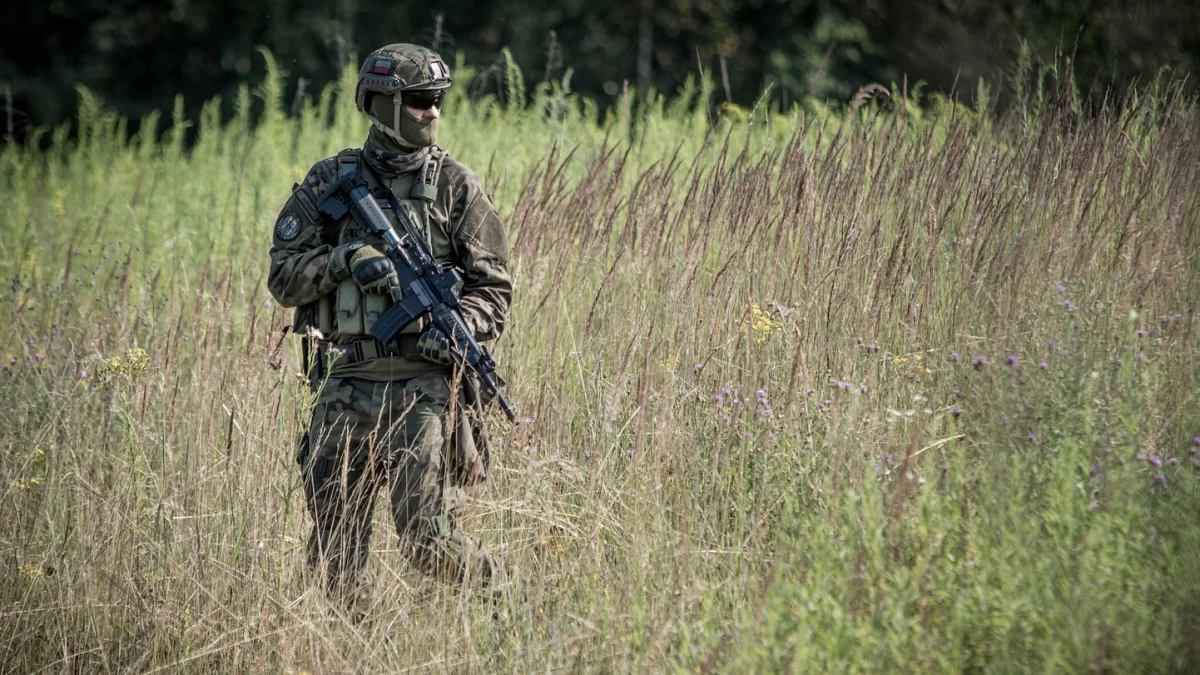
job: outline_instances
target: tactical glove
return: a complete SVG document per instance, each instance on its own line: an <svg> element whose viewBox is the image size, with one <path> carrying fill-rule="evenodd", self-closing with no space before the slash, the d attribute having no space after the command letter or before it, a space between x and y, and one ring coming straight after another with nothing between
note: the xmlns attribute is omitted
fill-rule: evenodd
<svg viewBox="0 0 1200 675"><path fill-rule="evenodd" d="M451 351L451 343L448 337L437 327L430 327L418 338L417 349L422 358L433 363L444 365L450 365L454 363Z"/></svg>
<svg viewBox="0 0 1200 675"><path fill-rule="evenodd" d="M364 292L373 293L385 293L398 284L398 280L395 268L391 260L375 247L361 242L355 242L347 246L347 265L354 280Z"/></svg>

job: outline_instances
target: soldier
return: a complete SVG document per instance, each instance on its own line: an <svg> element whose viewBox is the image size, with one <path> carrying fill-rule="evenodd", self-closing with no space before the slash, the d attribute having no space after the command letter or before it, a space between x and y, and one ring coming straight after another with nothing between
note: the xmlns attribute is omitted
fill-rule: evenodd
<svg viewBox="0 0 1200 675"><path fill-rule="evenodd" d="M371 53L361 66L355 104L373 123L363 147L317 162L293 191L275 223L268 285L273 296L284 306L296 307L295 330L308 334L305 352L313 351L311 374L320 395L298 456L307 506L314 523L307 550L309 567L323 575L329 593L360 613L373 588L365 578L374 496L381 486L388 490L393 518L405 555L420 571L494 592L504 573L484 547L457 527L454 517L464 503L464 489L486 477L489 453L482 432L482 402L469 378L454 376L449 339L425 319L411 323L393 344L382 345L368 334L376 318L391 305L390 289L397 276L380 237L363 231L349 215L335 223L315 208L325 188L346 172L358 171L394 225L389 196L408 203L438 262L457 266L464 279L461 308L465 321L480 341L495 339L504 330L513 288L507 269L509 247L503 225L474 173L435 145L442 99L452 82L447 65L431 50L408 44L392 44Z"/></svg>

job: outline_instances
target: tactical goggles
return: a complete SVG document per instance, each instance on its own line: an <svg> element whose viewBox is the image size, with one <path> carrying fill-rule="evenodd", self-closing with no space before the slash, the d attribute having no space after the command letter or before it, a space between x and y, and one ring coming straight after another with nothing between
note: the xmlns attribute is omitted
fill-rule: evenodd
<svg viewBox="0 0 1200 675"><path fill-rule="evenodd" d="M402 95L403 104L414 109L421 110L427 110L435 106L440 108L442 103L444 92L440 91L426 91L404 92Z"/></svg>

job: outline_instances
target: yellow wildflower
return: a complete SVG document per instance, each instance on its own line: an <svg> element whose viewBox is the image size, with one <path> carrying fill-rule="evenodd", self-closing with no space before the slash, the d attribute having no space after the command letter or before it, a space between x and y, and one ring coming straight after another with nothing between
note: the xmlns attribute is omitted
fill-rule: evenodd
<svg viewBox="0 0 1200 675"><path fill-rule="evenodd" d="M768 311L764 310L756 303L751 305L752 317L752 321L751 326L754 333L755 342L761 344L771 337L775 331L783 326L782 322L774 318Z"/></svg>
<svg viewBox="0 0 1200 675"><path fill-rule="evenodd" d="M19 571L23 577L31 579L38 579L44 576L44 573L42 569L34 565L28 563L19 564Z"/></svg>
<svg viewBox="0 0 1200 675"><path fill-rule="evenodd" d="M146 373L148 369L149 359L147 352L138 346L127 350L125 357L130 375L140 375Z"/></svg>

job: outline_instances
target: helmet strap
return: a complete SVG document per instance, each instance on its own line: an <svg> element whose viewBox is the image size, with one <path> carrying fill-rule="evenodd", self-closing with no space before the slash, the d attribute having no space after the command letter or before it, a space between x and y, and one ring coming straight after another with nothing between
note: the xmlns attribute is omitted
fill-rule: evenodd
<svg viewBox="0 0 1200 675"><path fill-rule="evenodd" d="M400 119L402 103L402 95L400 91L394 92L393 99L394 103L393 108L394 123L392 128L396 131L397 135L396 138L399 138L399 132L401 119Z"/></svg>

